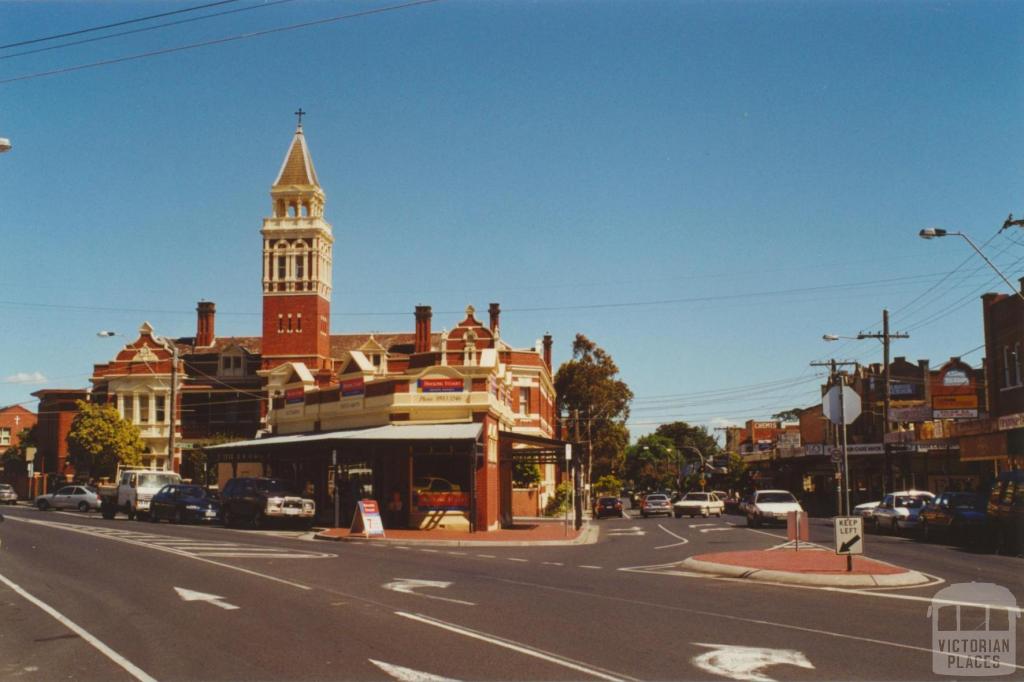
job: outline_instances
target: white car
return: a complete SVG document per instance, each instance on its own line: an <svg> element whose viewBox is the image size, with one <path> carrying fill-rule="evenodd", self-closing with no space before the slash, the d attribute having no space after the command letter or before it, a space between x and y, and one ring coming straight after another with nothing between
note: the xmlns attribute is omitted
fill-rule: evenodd
<svg viewBox="0 0 1024 682"><path fill-rule="evenodd" d="M788 513L792 511L804 511L801 505L789 491L781 490L759 490L754 493L746 508L747 526L752 527L757 527L763 524L774 523L780 523L785 524L788 518Z"/></svg>
<svg viewBox="0 0 1024 682"><path fill-rule="evenodd" d="M17 494L13 487L9 484L4 483L0 483L0 502L7 504L15 504L18 498Z"/></svg>
<svg viewBox="0 0 1024 682"><path fill-rule="evenodd" d="M724 511L724 503L715 493L697 492L690 492L673 504L673 512L676 519L686 515L693 517L699 515L705 517L712 515L721 516Z"/></svg>
<svg viewBox="0 0 1024 682"><path fill-rule="evenodd" d="M873 520L872 515L873 510L880 504L880 501L870 501L855 506L852 512L852 516L858 516L863 519L865 524Z"/></svg>
<svg viewBox="0 0 1024 682"><path fill-rule="evenodd" d="M935 497L931 492L919 490L904 490L888 494L870 514L876 529L886 529L896 535L902 531L917 529L919 522L919 514L923 507Z"/></svg>

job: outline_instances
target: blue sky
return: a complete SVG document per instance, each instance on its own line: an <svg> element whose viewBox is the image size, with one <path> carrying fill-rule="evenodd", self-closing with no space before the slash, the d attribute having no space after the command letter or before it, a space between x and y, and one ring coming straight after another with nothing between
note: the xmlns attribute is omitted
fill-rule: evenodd
<svg viewBox="0 0 1024 682"><path fill-rule="evenodd" d="M893 342L893 354L940 363L957 353L976 366L982 361L980 293L1007 289L961 239L922 241L917 230L933 225L966 232L1013 280L1024 274L1024 233L998 230L1009 211L1024 215L1021 118L1024 101L1024 54L1012 47L1024 6L1011 2L454 2L424 5L55 75L0 83L0 131L15 147L0 158L0 286L0 405L28 401L38 388L87 386L93 363L109 361L120 344L94 336L102 328L133 335L144 319L163 335L193 335L196 300L217 302L217 336L257 334L260 326L260 221L270 212L269 189L290 142L298 106L335 230L332 331L412 331L414 305L433 305L435 327L453 326L467 304L501 303L503 337L525 347L548 331L555 336L555 364L568 359L574 334L584 333L612 354L636 396L631 424L634 437L673 419L712 425L739 422L815 402L820 376L808 363L830 357L880 362L877 341L824 344L821 334L879 330L882 308L910 339ZM103 35L106 31L0 50L0 81L389 6L381 2L292 1L274 4L242 0L117 30L245 8L234 14L32 54L15 53ZM5 2L0 45L201 5L188 2Z"/></svg>

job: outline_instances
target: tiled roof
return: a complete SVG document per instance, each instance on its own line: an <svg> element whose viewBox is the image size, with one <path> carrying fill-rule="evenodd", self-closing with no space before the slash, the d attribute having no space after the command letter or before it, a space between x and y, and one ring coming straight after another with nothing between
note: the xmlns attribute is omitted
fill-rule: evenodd
<svg viewBox="0 0 1024 682"><path fill-rule="evenodd" d="M274 183L274 187L285 185L305 185L320 186L302 131L301 126L296 132L287 156L277 178Z"/></svg>

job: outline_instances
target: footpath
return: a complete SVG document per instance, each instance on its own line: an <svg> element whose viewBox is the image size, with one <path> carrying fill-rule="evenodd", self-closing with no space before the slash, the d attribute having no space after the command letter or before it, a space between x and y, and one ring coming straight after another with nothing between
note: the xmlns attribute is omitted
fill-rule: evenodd
<svg viewBox="0 0 1024 682"><path fill-rule="evenodd" d="M352 533L347 528L327 528L314 534L315 539L333 541L407 544L427 546L486 547L509 546L555 546L589 544L597 542L598 528L586 521L580 531L567 526L563 520L536 519L518 519L514 526L486 532L472 532L441 529L386 529L384 537L366 537L360 533Z"/></svg>
<svg viewBox="0 0 1024 682"><path fill-rule="evenodd" d="M920 572L859 555L852 557L852 570L848 570L847 557L838 555L828 549L812 545L797 551L791 547L701 554L686 559L679 564L680 568L691 571L748 580L822 587L903 587L928 584L932 579Z"/></svg>

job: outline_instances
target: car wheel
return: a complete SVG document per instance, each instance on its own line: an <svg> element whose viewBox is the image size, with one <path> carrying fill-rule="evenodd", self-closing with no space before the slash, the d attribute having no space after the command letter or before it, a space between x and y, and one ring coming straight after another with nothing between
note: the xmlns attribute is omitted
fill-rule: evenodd
<svg viewBox="0 0 1024 682"><path fill-rule="evenodd" d="M746 523L747 527L754 527L754 521L752 516L748 514L746 518Z"/></svg>
<svg viewBox="0 0 1024 682"><path fill-rule="evenodd" d="M263 520L261 512L256 512L253 516L250 521L251 527L254 529L258 529L261 527Z"/></svg>
<svg viewBox="0 0 1024 682"><path fill-rule="evenodd" d="M646 519L647 517L648 516L646 512L641 512L641 516Z"/></svg>
<svg viewBox="0 0 1024 682"><path fill-rule="evenodd" d="M148 516L148 520L152 523L159 523L159 515L155 506L151 506L150 511Z"/></svg>
<svg viewBox="0 0 1024 682"><path fill-rule="evenodd" d="M927 521L922 521L920 527L920 536L923 542L930 542L934 539L931 532L929 525Z"/></svg>
<svg viewBox="0 0 1024 682"><path fill-rule="evenodd" d="M83 501L79 503L77 507L80 512L86 513L90 510L88 503L84 501Z"/></svg>
<svg viewBox="0 0 1024 682"><path fill-rule="evenodd" d="M675 512L673 516L677 519L681 518L682 514L681 512Z"/></svg>
<svg viewBox="0 0 1024 682"><path fill-rule="evenodd" d="M234 526L234 517L230 510L226 508L222 508L222 522L224 526L229 528Z"/></svg>
<svg viewBox="0 0 1024 682"><path fill-rule="evenodd" d="M48 511L50 504L45 500L39 500L36 505L40 511Z"/></svg>
<svg viewBox="0 0 1024 682"><path fill-rule="evenodd" d="M897 536L901 535L901 531L898 519L892 518L890 530L893 536Z"/></svg>
<svg viewBox="0 0 1024 682"><path fill-rule="evenodd" d="M186 523L186 519L185 519L183 511L181 509L177 509L175 513L174 519L174 523L178 524L182 524Z"/></svg>
<svg viewBox="0 0 1024 682"><path fill-rule="evenodd" d="M136 517L136 513L135 509L130 506L128 507L127 514L128 520L134 520Z"/></svg>

